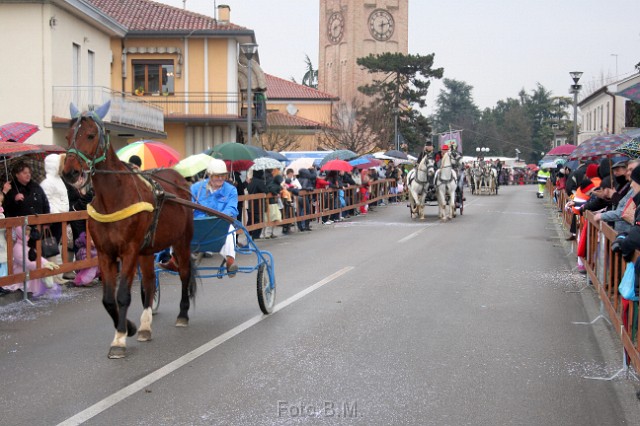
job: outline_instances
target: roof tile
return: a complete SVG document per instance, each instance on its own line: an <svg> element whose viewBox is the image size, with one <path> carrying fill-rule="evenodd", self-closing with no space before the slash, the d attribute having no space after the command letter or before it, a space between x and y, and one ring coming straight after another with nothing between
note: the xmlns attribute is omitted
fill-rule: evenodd
<svg viewBox="0 0 640 426"><path fill-rule="evenodd" d="M335 100L337 97L328 93L306 86L299 84L265 73L267 89L266 95L268 100L276 100L280 99L285 100L308 100L312 99L319 100Z"/></svg>
<svg viewBox="0 0 640 426"><path fill-rule="evenodd" d="M170 31L193 30L208 30L227 31L248 30L245 28L231 23L221 24L214 18L149 0L87 0L93 5L132 31Z"/></svg>
<svg viewBox="0 0 640 426"><path fill-rule="evenodd" d="M295 116L279 112L274 111L267 114L267 123L269 127L284 127L307 128L318 128L322 126L321 123Z"/></svg>

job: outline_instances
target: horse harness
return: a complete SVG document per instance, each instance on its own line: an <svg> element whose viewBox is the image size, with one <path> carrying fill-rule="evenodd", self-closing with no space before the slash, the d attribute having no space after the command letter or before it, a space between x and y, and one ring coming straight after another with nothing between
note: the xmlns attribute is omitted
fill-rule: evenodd
<svg viewBox="0 0 640 426"><path fill-rule="evenodd" d="M99 173L127 173L139 177L150 188L153 198L153 203L140 201L113 213L99 213L91 204L87 204L87 213L94 220L101 223L109 223L122 220L144 211L154 213L152 222L146 232L140 250L153 246L160 215L164 202L168 198L176 198L173 194L166 193L163 187L157 181L158 177L153 178L147 173L143 173L130 170L126 172L114 171L99 171L95 169L95 165L105 160L110 146L109 136L105 131L104 123L94 111L89 111L82 114L74 114L74 119L91 118L97 124L99 141L90 159L76 147L76 140L80 126L76 126L68 153L74 155L86 163L89 169L89 176ZM102 147L102 152L98 157L98 151ZM87 178L85 186L90 182ZM138 189L139 198L142 198L140 193Z"/></svg>

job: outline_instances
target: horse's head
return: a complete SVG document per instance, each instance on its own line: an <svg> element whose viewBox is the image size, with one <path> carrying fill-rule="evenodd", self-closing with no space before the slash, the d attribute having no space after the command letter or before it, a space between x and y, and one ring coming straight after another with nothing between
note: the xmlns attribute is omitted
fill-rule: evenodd
<svg viewBox="0 0 640 426"><path fill-rule="evenodd" d="M66 136L69 146L63 167L62 174L63 179L73 185L80 186L88 184L88 177L94 170L95 165L105 160L109 147L109 142L102 119L106 116L110 105L109 101L96 110L80 113L72 103L70 109L72 119L71 124Z"/></svg>

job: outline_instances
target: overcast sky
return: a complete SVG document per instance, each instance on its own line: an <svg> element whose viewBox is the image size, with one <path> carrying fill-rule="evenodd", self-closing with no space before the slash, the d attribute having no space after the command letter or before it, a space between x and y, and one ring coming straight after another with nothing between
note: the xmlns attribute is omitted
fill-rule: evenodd
<svg viewBox="0 0 640 426"><path fill-rule="evenodd" d="M435 53L435 67L444 67L446 78L461 80L473 86L473 99L480 108L493 107L499 100L516 97L521 89L531 92L539 82L554 95L569 96L570 71L583 71L583 93L601 87L602 78L622 78L635 74L634 65L640 62L640 0L447 0L409 0L409 53L424 55ZM315 68L318 64L319 0L186 0L187 10L213 16L216 5L227 4L231 9L231 22L255 31L262 66L265 72L287 79L293 76L299 82L305 71L304 54L309 55ZM442 84L434 80L427 98L427 111L431 113ZM182 8L184 0L163 0L159 2Z"/></svg>

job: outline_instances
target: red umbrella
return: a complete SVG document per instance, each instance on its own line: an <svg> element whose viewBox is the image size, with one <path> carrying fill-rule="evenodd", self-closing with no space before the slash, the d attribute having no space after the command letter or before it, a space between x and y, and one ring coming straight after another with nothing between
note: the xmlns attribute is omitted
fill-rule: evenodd
<svg viewBox="0 0 640 426"><path fill-rule="evenodd" d="M577 148L575 145L569 144L565 144L556 147L549 151L546 155L549 156L549 155L556 156L564 156L569 155Z"/></svg>
<svg viewBox="0 0 640 426"><path fill-rule="evenodd" d="M254 163L250 160L237 160L233 161L227 160L222 160L225 162L228 171L245 171L249 169Z"/></svg>
<svg viewBox="0 0 640 426"><path fill-rule="evenodd" d="M340 171L351 172L354 167L347 162L343 160L335 159L336 160L331 160L326 163L321 167L321 171Z"/></svg>
<svg viewBox="0 0 640 426"><path fill-rule="evenodd" d="M12 122L0 126L0 141L6 142L11 141L21 143L23 142L39 130L38 126L33 124L20 122Z"/></svg>

